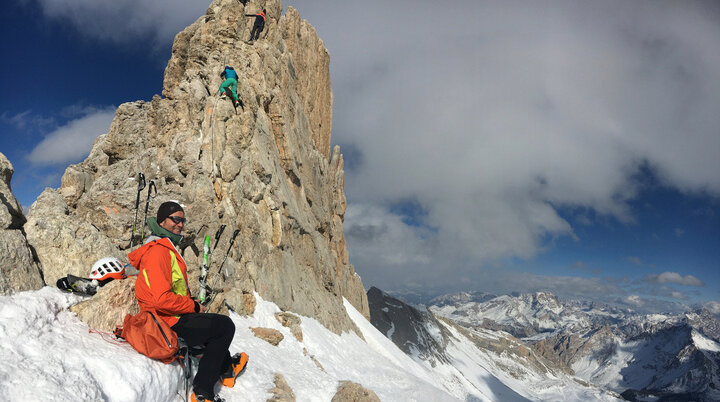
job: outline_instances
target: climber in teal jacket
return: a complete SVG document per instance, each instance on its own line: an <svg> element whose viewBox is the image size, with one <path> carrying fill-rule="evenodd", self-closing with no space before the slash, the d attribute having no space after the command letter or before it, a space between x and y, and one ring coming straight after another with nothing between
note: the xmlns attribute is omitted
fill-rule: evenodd
<svg viewBox="0 0 720 402"><path fill-rule="evenodd" d="M236 107L239 103L239 102L236 90L237 90L237 74L233 68L229 66L225 66L224 71L220 74L221 78L225 79L221 85L219 89L221 95L225 92L227 87L230 87L231 92L234 104Z"/></svg>

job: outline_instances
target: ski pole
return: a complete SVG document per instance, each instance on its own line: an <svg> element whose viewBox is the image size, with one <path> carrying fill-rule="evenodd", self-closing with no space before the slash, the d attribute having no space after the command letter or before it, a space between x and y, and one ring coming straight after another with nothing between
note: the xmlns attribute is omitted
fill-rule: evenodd
<svg viewBox="0 0 720 402"><path fill-rule="evenodd" d="M148 191L144 213L143 225L141 237L141 241L144 237L144 231L147 220L147 214L149 206L149 202L154 188L154 195L153 197L157 195L157 190L154 181L150 180L148 187ZM159 221L158 224L160 223Z"/></svg>
<svg viewBox="0 0 720 402"><path fill-rule="evenodd" d="M223 223L215 234L215 243L211 252L210 253L210 260L208 264L208 267L211 263L211 261L212 255L217 247L219 242L219 240L223 232L226 227Z"/></svg>
<svg viewBox="0 0 720 402"><path fill-rule="evenodd" d="M232 248L235 240L240 231L238 228L237 230L235 230L230 241L228 249L224 258L214 277L213 282L210 288L210 292L214 292L214 288L221 271L226 261L230 251ZM210 301L210 297L208 297L205 304ZM228 276L227 273L226 271L226 276Z"/></svg>
<svg viewBox="0 0 720 402"><path fill-rule="evenodd" d="M136 225L138 209L139 208L140 196L141 191L145 188L146 183L145 180L145 176L140 171L138 174L138 185L136 201L135 206L135 213L130 244L130 250L134 244L134 236Z"/></svg>
<svg viewBox="0 0 720 402"><path fill-rule="evenodd" d="M218 230L215 235L215 243L212 250L211 255L212 257L212 254L217 247L219 242L219 240L223 232L226 227L226 225L222 224Z"/></svg>

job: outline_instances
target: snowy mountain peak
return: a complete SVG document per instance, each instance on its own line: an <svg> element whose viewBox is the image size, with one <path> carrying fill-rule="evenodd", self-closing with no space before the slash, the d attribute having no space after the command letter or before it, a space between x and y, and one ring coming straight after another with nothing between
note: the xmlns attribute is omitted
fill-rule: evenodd
<svg viewBox="0 0 720 402"><path fill-rule="evenodd" d="M472 302L479 303L489 300L498 296L489 293L473 291L463 292L452 294L438 296L430 300L429 305L441 306L450 305L458 305Z"/></svg>
<svg viewBox="0 0 720 402"><path fill-rule="evenodd" d="M420 311L386 294L374 287L367 292L372 324L415 360L434 372L437 381L457 397L464 400L489 400L516 401L539 400L562 400L568 397L573 400L615 400L616 396L592 386L582 386L580 380L571 376L569 370L539 355L521 341L507 333L469 325L435 314L431 311ZM467 313L480 303L472 300L485 297L477 293L465 292L434 299L450 310L461 305L461 310ZM466 305L462 305L461 300L466 300Z"/></svg>
<svg viewBox="0 0 720 402"><path fill-rule="evenodd" d="M716 389L720 384L718 342L720 323L716 316L706 309L699 309L683 315L658 314L642 315L600 304L577 301L562 301L552 294L540 292L513 296L502 296L480 303L472 302L429 306L429 310L466 328L505 331L519 338L537 354L570 371L586 381L623 394L626 398L675 398L704 401L720 400L720 394Z"/></svg>

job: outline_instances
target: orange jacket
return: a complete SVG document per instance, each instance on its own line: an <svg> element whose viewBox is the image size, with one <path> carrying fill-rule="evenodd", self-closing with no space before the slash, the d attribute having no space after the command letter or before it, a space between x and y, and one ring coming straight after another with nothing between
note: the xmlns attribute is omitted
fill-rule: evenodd
<svg viewBox="0 0 720 402"><path fill-rule="evenodd" d="M140 271L136 279L135 294L141 310L154 310L169 326L173 326L178 320L180 314L195 313L195 302L190 296L185 262L177 250L168 238L161 238L149 242L128 255L130 263Z"/></svg>

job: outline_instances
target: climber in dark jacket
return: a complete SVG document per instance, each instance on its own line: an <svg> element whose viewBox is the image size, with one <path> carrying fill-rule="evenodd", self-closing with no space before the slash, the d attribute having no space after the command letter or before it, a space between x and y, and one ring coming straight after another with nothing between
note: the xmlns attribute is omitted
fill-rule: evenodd
<svg viewBox="0 0 720 402"><path fill-rule="evenodd" d="M233 68L234 67L226 66L220 76L225 79L221 85L219 89L221 95L224 93L227 87L230 87L231 92L234 103L236 107L239 103L236 91L237 85L237 74Z"/></svg>
<svg viewBox="0 0 720 402"><path fill-rule="evenodd" d="M253 41L258 39L260 34L264 28L266 14L266 10L264 8L261 13L255 14L246 14L246 16L253 16L256 18L252 29L249 41Z"/></svg>

